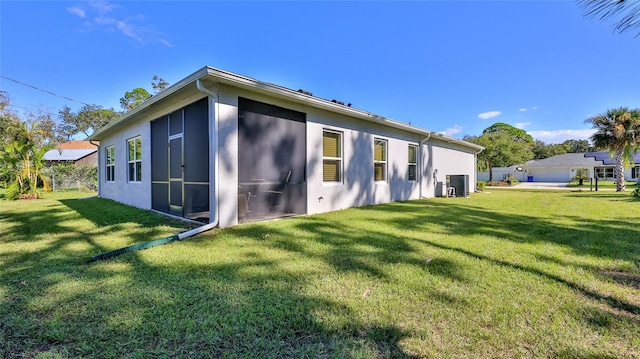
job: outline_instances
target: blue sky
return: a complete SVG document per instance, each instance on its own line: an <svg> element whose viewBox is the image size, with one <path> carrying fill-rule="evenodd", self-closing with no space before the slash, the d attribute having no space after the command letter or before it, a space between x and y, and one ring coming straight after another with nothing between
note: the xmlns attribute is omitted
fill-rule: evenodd
<svg viewBox="0 0 640 359"><path fill-rule="evenodd" d="M487 1L335 2L97 1L1 1L0 6L0 75L79 101L119 109L119 98L136 86L151 90L151 79L156 74L172 84L207 65L294 89L305 89L322 98L339 100L375 114L453 136L478 135L494 122L504 122L526 130L536 139L556 144L570 138L585 139L593 132L583 120L618 106L640 107L640 39L631 34L613 34L612 23L585 19L574 1ZM55 113L66 104L75 110L83 105L0 78L0 89L9 93L16 111L34 110Z"/></svg>

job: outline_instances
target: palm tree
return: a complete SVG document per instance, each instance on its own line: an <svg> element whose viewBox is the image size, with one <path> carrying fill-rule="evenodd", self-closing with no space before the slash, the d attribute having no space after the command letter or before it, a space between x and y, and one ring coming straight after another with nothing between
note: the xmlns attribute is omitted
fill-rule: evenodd
<svg viewBox="0 0 640 359"><path fill-rule="evenodd" d="M0 153L0 165L2 174L8 178L11 182L7 188L5 195L7 199L12 200L19 198L36 198L40 197L37 187L41 182L45 191L49 191L48 180L42 173L43 164L42 159L49 147L36 148L36 141L41 132L39 127L35 122L30 125L26 123L21 123L17 137L18 139L5 144L3 149Z"/></svg>
<svg viewBox="0 0 640 359"><path fill-rule="evenodd" d="M629 110L626 106L616 109L610 109L606 113L586 119L586 122L592 124L597 131L590 137L597 148L608 148L615 157L615 163L614 174L616 178L616 191L625 191L625 183L624 172L625 164L632 162L636 152L640 147L640 109Z"/></svg>
<svg viewBox="0 0 640 359"><path fill-rule="evenodd" d="M602 21L610 18L621 17L614 27L614 31L621 33L627 31L632 31L639 30L635 37L640 37L640 4L637 0L579 0L578 2L583 9L585 17L596 19Z"/></svg>

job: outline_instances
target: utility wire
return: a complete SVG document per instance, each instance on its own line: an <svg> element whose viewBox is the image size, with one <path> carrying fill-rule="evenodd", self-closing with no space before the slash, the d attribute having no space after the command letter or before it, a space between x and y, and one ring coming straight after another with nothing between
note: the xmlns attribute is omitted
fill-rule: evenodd
<svg viewBox="0 0 640 359"><path fill-rule="evenodd" d="M0 78L6 79L27 87L50 94L51 95L65 99L70 101L79 103L84 105L91 106L90 104L70 98L65 96L59 95L53 92L39 88L35 86L27 84L11 78L1 75L0 74Z"/></svg>

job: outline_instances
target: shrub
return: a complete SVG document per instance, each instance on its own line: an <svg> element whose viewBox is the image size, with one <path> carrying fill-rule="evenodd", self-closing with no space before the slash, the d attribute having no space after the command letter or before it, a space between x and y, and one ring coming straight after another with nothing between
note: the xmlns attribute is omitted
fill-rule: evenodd
<svg viewBox="0 0 640 359"><path fill-rule="evenodd" d="M486 181L478 181L477 184L477 189L480 191L484 191L486 186Z"/></svg>
<svg viewBox="0 0 640 359"><path fill-rule="evenodd" d="M640 188L636 188L632 193L633 196L636 197L640 197Z"/></svg>
<svg viewBox="0 0 640 359"><path fill-rule="evenodd" d="M510 185L514 185L519 183L518 179L513 175L508 175L506 182Z"/></svg>
<svg viewBox="0 0 640 359"><path fill-rule="evenodd" d="M586 168L578 168L576 171L576 175L570 180L573 182L579 182L579 185L583 185L583 182L590 179L589 174L589 170Z"/></svg>
<svg viewBox="0 0 640 359"><path fill-rule="evenodd" d="M48 172L56 189L67 188L78 188L82 189L87 188L93 190L97 188L97 166L93 165L76 166L72 165L57 165L49 168Z"/></svg>
<svg viewBox="0 0 640 359"><path fill-rule="evenodd" d="M490 181L486 183L487 186L498 187L508 187L510 184L504 181Z"/></svg>

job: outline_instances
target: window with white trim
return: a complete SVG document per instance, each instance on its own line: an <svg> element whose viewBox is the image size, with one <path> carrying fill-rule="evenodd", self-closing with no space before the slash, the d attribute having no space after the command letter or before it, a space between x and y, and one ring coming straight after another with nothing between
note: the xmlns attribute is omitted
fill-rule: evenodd
<svg viewBox="0 0 640 359"><path fill-rule="evenodd" d="M614 178L614 167L595 167L595 176L600 179L610 178Z"/></svg>
<svg viewBox="0 0 640 359"><path fill-rule="evenodd" d="M337 131L323 130L323 182L342 182L342 133Z"/></svg>
<svg viewBox="0 0 640 359"><path fill-rule="evenodd" d="M142 153L141 144L141 136L127 140L128 156L128 182L141 182Z"/></svg>
<svg viewBox="0 0 640 359"><path fill-rule="evenodd" d="M374 138L374 162L373 160L374 168L374 179L376 182L387 181L387 141L383 139Z"/></svg>
<svg viewBox="0 0 640 359"><path fill-rule="evenodd" d="M114 182L115 180L115 150L114 146L108 146L110 147L106 147L105 151L106 157L106 182Z"/></svg>
<svg viewBox="0 0 640 359"><path fill-rule="evenodd" d="M408 180L411 181L416 181L417 179L417 159L418 147L414 145L408 145Z"/></svg>
<svg viewBox="0 0 640 359"><path fill-rule="evenodd" d="M636 178L640 177L640 166L634 166L631 171L632 177L632 178L636 179Z"/></svg>

